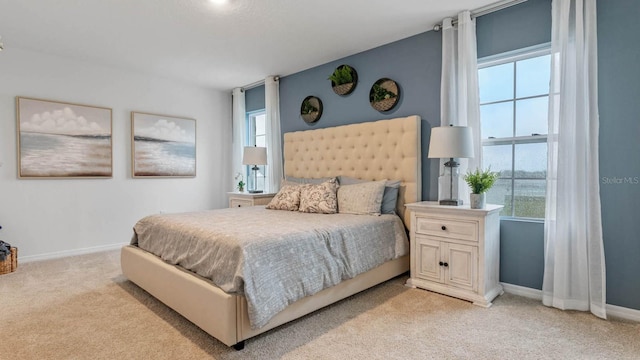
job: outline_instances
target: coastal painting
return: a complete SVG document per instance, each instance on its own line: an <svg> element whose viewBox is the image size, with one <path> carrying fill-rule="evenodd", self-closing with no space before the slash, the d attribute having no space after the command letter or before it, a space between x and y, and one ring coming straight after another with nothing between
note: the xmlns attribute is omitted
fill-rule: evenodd
<svg viewBox="0 0 640 360"><path fill-rule="evenodd" d="M131 112L132 130L132 172L134 178L162 177L195 177L196 173L196 123L195 119L136 112Z"/></svg>
<svg viewBox="0 0 640 360"><path fill-rule="evenodd" d="M108 108L21 97L17 97L18 161L18 178L54 178L95 177L99 178L112 177L112 110Z"/></svg>

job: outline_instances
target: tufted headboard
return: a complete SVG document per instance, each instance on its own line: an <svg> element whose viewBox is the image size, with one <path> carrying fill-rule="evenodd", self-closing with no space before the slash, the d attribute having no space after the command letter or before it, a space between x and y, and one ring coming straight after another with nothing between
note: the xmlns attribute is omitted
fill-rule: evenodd
<svg viewBox="0 0 640 360"><path fill-rule="evenodd" d="M384 120L319 129L284 133L284 175L290 177L313 178L330 177L342 175L367 180L401 180L401 184L396 211L404 221L405 226L409 228L410 219L409 212L405 212L404 204L421 200L421 121L418 115L407 117Z"/></svg>

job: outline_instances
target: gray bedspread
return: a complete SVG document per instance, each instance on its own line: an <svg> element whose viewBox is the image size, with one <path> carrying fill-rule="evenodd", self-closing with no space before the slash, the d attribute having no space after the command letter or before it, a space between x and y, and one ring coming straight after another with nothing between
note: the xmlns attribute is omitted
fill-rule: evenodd
<svg viewBox="0 0 640 360"><path fill-rule="evenodd" d="M141 219L134 227L134 233L131 243L158 256L169 263L178 265L211 280L225 292L243 294L247 299L250 322L253 328L261 328L275 315L297 300L313 294L374 268L390 260L408 253L408 243L404 226L397 215L374 216L339 214L312 214L288 211L268 210L260 206L175 214L152 215Z"/></svg>

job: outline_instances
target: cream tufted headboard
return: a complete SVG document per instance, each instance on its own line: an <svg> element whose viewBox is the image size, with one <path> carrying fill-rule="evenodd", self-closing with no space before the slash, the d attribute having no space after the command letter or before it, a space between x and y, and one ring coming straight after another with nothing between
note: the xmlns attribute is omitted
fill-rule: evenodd
<svg viewBox="0 0 640 360"><path fill-rule="evenodd" d="M405 211L404 203L421 201L421 124L419 115L409 117L347 125L321 129L284 133L284 168L285 176L309 178L329 177L342 175L367 180L402 180L398 198L397 212L404 221L405 226L409 227L410 219L409 213Z"/></svg>

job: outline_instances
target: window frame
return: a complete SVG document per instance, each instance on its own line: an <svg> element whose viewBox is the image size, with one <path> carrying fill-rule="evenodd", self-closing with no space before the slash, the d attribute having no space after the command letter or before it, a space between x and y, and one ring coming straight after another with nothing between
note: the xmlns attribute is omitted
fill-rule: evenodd
<svg viewBox="0 0 640 360"><path fill-rule="evenodd" d="M548 129L546 134L535 134L524 136L515 136L517 121L516 113L518 108L515 105L517 101L546 97L550 100L550 94L517 97L517 62L542 56L548 55L552 55L551 43L544 43L538 45L493 55L478 59L477 64L478 72L484 68L510 63L514 63L513 70L513 97L507 100L491 101L484 103L479 102L479 106L505 103L509 102L513 104L512 108L513 136L507 137L481 139L481 145L484 152L484 146L511 145L511 174L510 178L499 178L510 180L511 194L511 214L501 216L510 219L537 222L544 222L544 218L540 218L520 216L515 216L515 184L516 180L540 180L540 178L529 177L515 178L516 168L515 153L516 145L538 143L548 143Z"/></svg>
<svg viewBox="0 0 640 360"><path fill-rule="evenodd" d="M266 122L265 125L265 133L260 135L256 134L256 117L263 115L265 115L265 122L266 120L266 109L258 109L246 113L245 124L246 124L245 139L244 138L246 146L255 146L257 142L256 140L257 136L265 136L265 148L266 146ZM252 165L245 165L245 178L247 179L246 183L247 189L253 189L257 188L254 183L253 172L251 169ZM267 175L266 165L259 165L260 171L264 176L262 190L265 190Z"/></svg>

